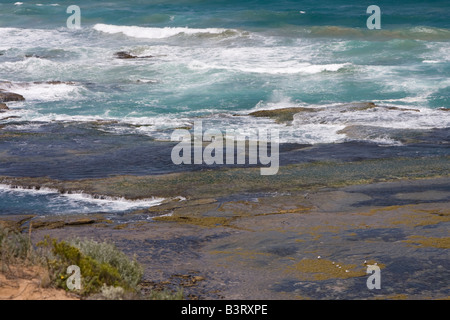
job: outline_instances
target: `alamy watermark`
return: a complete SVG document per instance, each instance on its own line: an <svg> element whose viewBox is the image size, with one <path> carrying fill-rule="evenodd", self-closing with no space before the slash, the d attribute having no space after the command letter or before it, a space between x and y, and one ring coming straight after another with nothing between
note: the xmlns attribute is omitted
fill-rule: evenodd
<svg viewBox="0 0 450 320"><path fill-rule="evenodd" d="M366 24L368 29L372 30L375 29L381 29L381 10L379 6L375 5L371 5L367 8L366 12L367 14L371 14L371 15L367 20Z"/></svg>
<svg viewBox="0 0 450 320"><path fill-rule="evenodd" d="M68 18L66 22L67 28L72 29L77 29L81 28L81 10L79 6L75 5L71 5L67 8L66 13L71 14Z"/></svg>
<svg viewBox="0 0 450 320"><path fill-rule="evenodd" d="M71 275L67 278L66 284L68 289L73 291L74 290L81 290L81 273L80 269L81 268L76 265L72 265L67 268L67 274Z"/></svg>
<svg viewBox="0 0 450 320"><path fill-rule="evenodd" d="M375 5L371 5L367 8L366 13L371 15L367 20L366 24L367 28L371 30L376 29L381 29L381 10L379 6ZM72 29L79 29L81 26L81 10L79 6L75 5L71 5L66 9L66 13L71 14L67 20L66 23L67 28ZM302 10L301 13L305 13Z"/></svg>
<svg viewBox="0 0 450 320"><path fill-rule="evenodd" d="M202 121L194 121L193 134L187 129L176 129L171 136L171 141L181 141L172 149L171 156L172 162L177 165L183 164L230 165L236 164L241 165L247 164L252 165L270 166L260 168L261 175L276 175L279 169L279 131L275 129L252 129L248 130L244 133L240 133L235 130L227 129L224 134L218 129L209 129L203 132L203 126ZM208 145L204 146L204 142L210 142Z"/></svg>
<svg viewBox="0 0 450 320"><path fill-rule="evenodd" d="M371 274L368 278L366 282L367 288L370 290L377 289L381 289L381 271L379 266L375 265L369 265L368 264L366 274Z"/></svg>

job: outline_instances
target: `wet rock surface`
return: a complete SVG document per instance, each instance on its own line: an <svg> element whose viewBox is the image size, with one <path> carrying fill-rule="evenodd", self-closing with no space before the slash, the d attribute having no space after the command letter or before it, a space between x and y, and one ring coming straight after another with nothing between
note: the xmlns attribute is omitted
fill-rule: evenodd
<svg viewBox="0 0 450 320"><path fill-rule="evenodd" d="M375 183L280 194L260 194L213 199L209 198L168 202L145 211L116 216L103 214L65 217L2 217L1 221L12 221L28 232L32 222L32 239L37 242L47 234L55 238L82 237L112 241L127 254L136 256L145 268L143 290L184 288L185 296L190 299L435 299L448 297L447 279L450 275L448 256L448 229L450 221L448 178ZM367 265L376 263L381 269L382 285L380 290L368 290L367 285ZM404 199L401 204L380 206L376 198L389 193L391 199ZM440 193L439 198L431 198L425 190ZM51 225L59 222L60 226L56 229ZM39 221L46 222L36 229Z"/></svg>
<svg viewBox="0 0 450 320"><path fill-rule="evenodd" d="M220 168L258 168L262 165L189 165L177 166L171 160L171 150L177 143L164 141L157 141L141 135L124 135L117 139L117 135L108 131L131 129L125 125L112 121L96 121L85 123L54 123L46 124L10 119L10 123L0 126L0 149L5 151L0 160L0 176L39 177L47 176L55 179L68 180L91 178L103 178L113 175L136 175L140 176L191 171L203 171ZM408 136L403 138L398 130L382 131L377 128L368 129L353 126L345 132L353 136L382 135L401 139L406 144L397 146L386 146L360 141L353 141L336 144L321 144L315 145L288 143L279 145L280 166L298 165L319 162L337 161L340 167L342 162L382 159L401 158L406 159L405 166L412 159L422 159L422 165L434 165L436 155L448 156L450 152L448 145L450 137L450 129L432 129L419 132L415 130L405 130ZM395 175L394 169L388 174ZM411 172L417 171L411 168Z"/></svg>
<svg viewBox="0 0 450 320"><path fill-rule="evenodd" d="M0 126L0 182L7 192L14 186L30 190L54 190L56 195L84 193L97 200L103 197L131 200L165 197L161 205L122 212L97 212L89 214L59 212L50 214L35 208L28 211L4 207L0 213L0 223L7 227L31 233L34 242L42 240L46 234L59 239L83 237L112 241L129 256L135 255L145 269L143 290L183 287L187 299L433 299L448 297L448 277L449 173L448 130L432 130L416 135L407 145L386 147L360 142L318 145L281 144L280 149L280 170L276 176L261 176L259 167L174 166L169 159L173 143L156 141L140 135L118 137L101 130L119 124L112 122L73 123L38 125L23 129L24 122L18 121ZM381 266L382 290L369 290L366 285L366 262ZM346 134L372 134L352 126Z"/></svg>

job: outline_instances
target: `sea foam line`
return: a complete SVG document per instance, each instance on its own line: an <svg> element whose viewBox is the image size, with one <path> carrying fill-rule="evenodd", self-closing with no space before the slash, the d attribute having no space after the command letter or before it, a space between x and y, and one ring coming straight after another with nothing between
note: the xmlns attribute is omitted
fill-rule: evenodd
<svg viewBox="0 0 450 320"><path fill-rule="evenodd" d="M154 197L146 199L134 200L127 199L123 197L116 197L101 195L94 195L85 193L81 191L73 191L61 193L56 189L41 187L40 188L34 187L26 187L14 185L0 184L0 192L16 192L25 193L31 195L53 195L59 197L63 197L71 200L85 202L97 205L102 205L119 207L123 210L142 207L150 207L159 205L166 199L162 198Z"/></svg>
<svg viewBox="0 0 450 320"><path fill-rule="evenodd" d="M122 26L102 24L96 24L92 29L102 32L112 34L121 33L127 36L137 38L159 39L171 37L180 34L190 34L188 35L197 34L222 34L230 29L216 28L208 28L200 29L184 27L172 27L158 28L150 27L128 26Z"/></svg>

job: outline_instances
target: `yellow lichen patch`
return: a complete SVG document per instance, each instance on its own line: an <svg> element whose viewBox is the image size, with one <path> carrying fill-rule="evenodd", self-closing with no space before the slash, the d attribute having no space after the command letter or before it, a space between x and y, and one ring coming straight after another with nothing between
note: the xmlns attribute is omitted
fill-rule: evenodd
<svg viewBox="0 0 450 320"><path fill-rule="evenodd" d="M234 201L221 204L217 211L222 212L232 212L234 215L239 216L248 216L250 215L261 206L261 204L257 202L244 200L240 200L238 201Z"/></svg>
<svg viewBox="0 0 450 320"><path fill-rule="evenodd" d="M192 207L200 207L206 205L214 204L217 200L210 198L206 199L199 199L187 200L183 201L179 199L173 199L162 204L157 206L152 207L145 209L145 211L155 213L159 213L159 214L172 211L176 209L187 208L192 211Z"/></svg>
<svg viewBox="0 0 450 320"><path fill-rule="evenodd" d="M419 211L413 211L406 213L401 214L399 217L390 219L389 222L394 225L406 225L412 227L424 226L433 225L443 222L450 222L450 216L449 212L439 211L432 211L428 212L421 210Z"/></svg>
<svg viewBox="0 0 450 320"><path fill-rule="evenodd" d="M175 222L200 226L207 227L217 227L221 226L232 227L230 224L233 219L224 217L208 217L186 216L163 216L159 217L156 217L152 220L158 221Z"/></svg>
<svg viewBox="0 0 450 320"><path fill-rule="evenodd" d="M433 237L413 236L409 236L407 240L403 240L403 242L414 244L415 244L421 247L432 247L444 249L449 249L450 247L450 237L445 237L441 238Z"/></svg>
<svg viewBox="0 0 450 320"><path fill-rule="evenodd" d="M257 214L254 216L264 216L269 215L286 214L291 214L304 213L309 211L313 208L309 207L306 207L302 206L294 209L285 210L281 210L274 212Z"/></svg>
<svg viewBox="0 0 450 320"><path fill-rule="evenodd" d="M311 240L315 241L319 240L322 236L321 234L314 234L316 235L311 234L313 237L313 239Z"/></svg>
<svg viewBox="0 0 450 320"><path fill-rule="evenodd" d="M337 233L342 230L342 227L341 227L334 225L317 225L315 226L311 226L301 233L298 233L301 235L308 234L313 238L311 239L315 241L320 239L323 235L323 233L327 232L332 233Z"/></svg>
<svg viewBox="0 0 450 320"><path fill-rule="evenodd" d="M297 277L303 280L325 280L338 278L343 279L355 277L360 277L366 275L366 271L362 268L358 268L355 264L344 264L340 262L335 262L325 259L304 259L292 266L288 267L288 273L295 273Z"/></svg>
<svg viewBox="0 0 450 320"><path fill-rule="evenodd" d="M294 297L298 300L312 300L312 298L304 296L297 295Z"/></svg>
<svg viewBox="0 0 450 320"><path fill-rule="evenodd" d="M422 212L436 215L441 216L450 216L450 210L438 209L432 210L428 210L422 209L420 210L413 210L416 212Z"/></svg>
<svg viewBox="0 0 450 320"><path fill-rule="evenodd" d="M387 206L387 207L371 209L371 210L367 212L362 212L358 214L360 215L367 216L371 216L379 213L388 212L392 211L406 208L416 206L414 205L395 205L393 206Z"/></svg>
<svg viewBox="0 0 450 320"><path fill-rule="evenodd" d="M450 221L450 210L439 209L431 210L417 209L419 205L414 205L399 205L373 209L368 212L359 213L359 215L367 216L371 216L382 213L384 214L388 214L386 222L393 225L405 225L411 227L425 226L430 225L434 225L442 222L446 222Z"/></svg>
<svg viewBox="0 0 450 320"><path fill-rule="evenodd" d="M113 229L120 230L128 227L129 225L129 223L121 223L123 224L119 224L113 227Z"/></svg>

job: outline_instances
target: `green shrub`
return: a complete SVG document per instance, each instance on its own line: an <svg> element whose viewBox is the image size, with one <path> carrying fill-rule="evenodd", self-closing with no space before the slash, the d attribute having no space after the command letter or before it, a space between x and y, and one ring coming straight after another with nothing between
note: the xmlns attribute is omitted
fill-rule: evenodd
<svg viewBox="0 0 450 320"><path fill-rule="evenodd" d="M101 243L90 240L83 240L78 239L68 242L72 245L80 250L84 254L94 259L99 262L108 264L117 269L120 275L122 280L126 285L126 287L135 289L141 280L143 275L143 269L139 263L137 262L135 258L131 259L121 251L117 249L115 245L107 242L101 242Z"/></svg>
<svg viewBox="0 0 450 320"><path fill-rule="evenodd" d="M47 266L53 285L67 290L67 280L70 276L67 272L67 268L72 265L79 266L81 274L81 295L113 300L126 299L175 300L183 299L183 291L172 292L168 290L158 291L152 291L144 295L139 290L139 284L143 275L143 269L135 258L131 259L111 243L77 239L65 241L58 241L47 236L34 248L29 237L17 231L0 226L0 253L1 271L9 270L9 264L28 262L34 264L42 264Z"/></svg>
<svg viewBox="0 0 450 320"><path fill-rule="evenodd" d="M0 260L2 261L2 265L14 262L22 259L31 258L31 247L29 239L18 231L13 230L0 226Z"/></svg>
<svg viewBox="0 0 450 320"><path fill-rule="evenodd" d="M121 287L127 291L135 291L137 285L141 279L143 273L141 267L135 260L131 260L113 245L108 243L98 243L94 241L86 240L73 240L69 242L46 238L46 239L38 245L52 249L48 256L47 263L56 284L60 287L67 289L66 281L69 276L66 272L68 266L75 265L80 268L81 276L81 295L87 295L100 292L103 286L114 287Z"/></svg>
<svg viewBox="0 0 450 320"><path fill-rule="evenodd" d="M167 290L157 291L152 291L145 296L145 299L150 300L183 300L184 298L184 294L182 289L178 289L175 293L171 291L166 289Z"/></svg>

